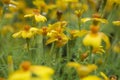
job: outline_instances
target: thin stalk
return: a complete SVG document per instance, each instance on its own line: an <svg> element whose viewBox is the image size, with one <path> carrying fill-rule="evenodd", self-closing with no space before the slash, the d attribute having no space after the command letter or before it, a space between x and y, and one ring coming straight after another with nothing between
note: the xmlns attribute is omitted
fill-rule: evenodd
<svg viewBox="0 0 120 80"><path fill-rule="evenodd" d="M8 56L8 65L9 75L13 73L14 71L13 61L12 56Z"/></svg>
<svg viewBox="0 0 120 80"><path fill-rule="evenodd" d="M28 53L30 50L30 44L29 43L30 39L26 38L27 48Z"/></svg>

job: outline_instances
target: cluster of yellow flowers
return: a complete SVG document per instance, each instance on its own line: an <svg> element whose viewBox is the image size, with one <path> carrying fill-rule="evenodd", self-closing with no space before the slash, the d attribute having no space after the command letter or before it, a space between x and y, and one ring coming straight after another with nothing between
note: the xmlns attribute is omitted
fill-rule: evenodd
<svg viewBox="0 0 120 80"><path fill-rule="evenodd" d="M14 43L14 38L18 38L22 41L26 40L27 48L31 48L31 50L28 49L28 53L32 53L32 49L34 51L33 52L37 53L37 49L41 49L37 45L42 46L43 52L41 51L44 55L43 54L44 58L53 56L53 54L45 54L49 52L49 51L54 53L56 50L56 53L60 53L62 54L59 54L60 59L57 61L61 63L62 61L67 59L67 67L74 67L77 72L80 80L116 80L118 79L113 79L114 77L110 79L103 72L99 72L99 74L90 74L93 72L95 73L97 69L99 69L96 62L92 61L90 58L94 58L100 54L90 54L92 53L106 53L111 50L116 53L120 53L120 39L119 41L120 22L117 17L117 20L109 20L108 15L113 15L109 12L120 8L120 1L118 0L1 0L0 3L0 40L3 41L7 38L4 37L11 37L12 35L12 39L10 38ZM8 62L8 68L10 69L9 73L8 80L52 80L52 75L53 75L55 71L51 68L46 66L38 65L31 65L31 62L27 61L25 61L21 64L19 69L14 71L12 57L9 57ZM117 26L118 27L113 27L118 29L115 36L116 38L116 42L114 42L110 41L111 35L112 34L107 34L103 31L102 33L102 30L103 26L109 24L113 26ZM69 62L72 57L74 54L72 53L81 53L76 56L81 56L79 60L75 62ZM79 49L82 51L72 51L76 46L77 44L77 49ZM63 59L63 53L67 54L67 55L66 59ZM119 10L114 13L120 15ZM105 61L109 55L107 53L107 55L104 60ZM57 60L56 54L54 56L55 60ZM43 62L45 64L50 61ZM56 65L56 63L52 63L52 65ZM75 46L73 45L72 40L75 44ZM41 43L37 41L41 41L43 43ZM42 44L43 45L39 45L38 43ZM47 60L51 60L54 58L49 59ZM2 40L1 38L6 38ZM31 45L30 43L29 45L30 41L31 39ZM0 43L1 46L3 44L1 43ZM92 63L88 63L91 61ZM2 80L2 78L0 78L0 80ZM51 64L52 61L49 63ZM8 53L10 53L9 50ZM116 19L116 14L115 17ZM52 45L49 44L54 44ZM85 53L82 52L87 52ZM31 56L26 56L29 57Z"/></svg>

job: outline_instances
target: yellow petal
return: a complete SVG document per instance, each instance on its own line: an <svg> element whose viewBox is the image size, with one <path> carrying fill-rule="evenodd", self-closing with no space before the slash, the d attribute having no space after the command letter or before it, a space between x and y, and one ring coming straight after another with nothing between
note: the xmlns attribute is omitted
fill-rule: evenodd
<svg viewBox="0 0 120 80"><path fill-rule="evenodd" d="M85 77L82 79L80 80L100 80L102 79L98 77L93 75L92 75Z"/></svg>
<svg viewBox="0 0 120 80"><path fill-rule="evenodd" d="M105 19L99 18L92 18L92 20L94 20L98 21L102 23L107 23L109 22Z"/></svg>
<svg viewBox="0 0 120 80"><path fill-rule="evenodd" d="M26 14L28 15L24 15L24 17L31 17L35 15L33 14Z"/></svg>
<svg viewBox="0 0 120 80"><path fill-rule="evenodd" d="M22 37L25 38L31 38L33 35L33 33L29 31L22 31Z"/></svg>
<svg viewBox="0 0 120 80"><path fill-rule="evenodd" d="M108 37L108 36L103 33L100 34L102 34L102 38L103 40L106 44L106 49L109 49L111 44L110 45L110 41Z"/></svg>
<svg viewBox="0 0 120 80"><path fill-rule="evenodd" d="M32 27L31 29L30 27L30 32L33 32L31 33L35 34L39 32L39 29L37 28Z"/></svg>
<svg viewBox="0 0 120 80"><path fill-rule="evenodd" d="M31 71L23 71L19 70L15 72L11 75L10 76L8 79L9 80L30 80L31 73L29 72Z"/></svg>
<svg viewBox="0 0 120 80"><path fill-rule="evenodd" d="M22 31L20 31L18 32L13 34L12 37L15 38L20 38L22 35Z"/></svg>
<svg viewBox="0 0 120 80"><path fill-rule="evenodd" d="M91 20L91 18L82 18L81 21L82 22L84 23Z"/></svg>
<svg viewBox="0 0 120 80"><path fill-rule="evenodd" d="M46 45L47 45L53 42L57 41L59 40L55 38L51 38L47 40Z"/></svg>
<svg viewBox="0 0 120 80"><path fill-rule="evenodd" d="M97 34L89 33L84 37L83 42L83 44L86 46L92 46L94 48L99 48L99 46L101 46L102 37L100 33Z"/></svg>
<svg viewBox="0 0 120 80"><path fill-rule="evenodd" d="M120 26L120 21L113 21L112 23L117 26Z"/></svg>
<svg viewBox="0 0 120 80"><path fill-rule="evenodd" d="M38 66L35 65L31 66L31 71L37 75L39 75L41 77L49 77L54 74L54 70L48 67L44 66Z"/></svg>
<svg viewBox="0 0 120 80"><path fill-rule="evenodd" d="M81 37L85 35L88 31L86 30L81 30L74 36L78 36Z"/></svg>

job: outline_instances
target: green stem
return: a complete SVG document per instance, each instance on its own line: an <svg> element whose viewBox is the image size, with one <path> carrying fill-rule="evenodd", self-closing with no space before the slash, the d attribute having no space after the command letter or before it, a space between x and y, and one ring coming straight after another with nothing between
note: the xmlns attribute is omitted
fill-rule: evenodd
<svg viewBox="0 0 120 80"><path fill-rule="evenodd" d="M81 30L81 26L79 25L81 25L80 18L79 16L78 19L78 26L79 30Z"/></svg>
<svg viewBox="0 0 120 80"><path fill-rule="evenodd" d="M30 39L26 38L27 48L28 53L30 50L30 44L29 43Z"/></svg>
<svg viewBox="0 0 120 80"><path fill-rule="evenodd" d="M51 56L54 51L54 48L55 46L53 42L49 53Z"/></svg>

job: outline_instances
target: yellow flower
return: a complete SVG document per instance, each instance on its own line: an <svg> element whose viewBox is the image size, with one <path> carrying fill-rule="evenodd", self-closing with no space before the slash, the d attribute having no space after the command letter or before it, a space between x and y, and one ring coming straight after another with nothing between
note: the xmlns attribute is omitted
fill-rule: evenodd
<svg viewBox="0 0 120 80"><path fill-rule="evenodd" d="M54 70L46 66L42 66L32 65L28 62L23 62L20 69L16 71L12 74L9 76L8 80L52 80L51 76L54 74Z"/></svg>
<svg viewBox="0 0 120 80"><path fill-rule="evenodd" d="M58 22L57 22L53 24L48 26L48 31L47 36L49 37L46 43L46 45L51 43L54 42L55 42L58 47L60 47L66 44L67 43L69 38L62 32L65 30L67 23L66 21L60 21Z"/></svg>
<svg viewBox="0 0 120 80"><path fill-rule="evenodd" d="M86 36L85 36L83 40L83 44L86 46L91 46L93 48L93 52L95 50L101 50L100 47L101 45L102 47L102 39L106 44L106 49L109 49L110 47L110 41L108 37L108 36L101 32L99 32L100 28L100 24L99 23L100 21L98 20L101 20L102 23L102 21L106 23L106 19L105 21L103 20L102 20L99 18L95 19L97 18L93 18L96 20L93 20L93 24L90 26L90 30ZM98 15L94 15L94 17L100 17ZM89 18L88 17L88 19L89 19ZM102 49L102 51L103 51L103 50Z"/></svg>
<svg viewBox="0 0 120 80"><path fill-rule="evenodd" d="M102 79L98 77L93 75L89 75L91 76L88 76L80 80L100 80Z"/></svg>
<svg viewBox="0 0 120 80"><path fill-rule="evenodd" d="M69 62L67 65L71 67L74 67L77 71L80 78L83 78L87 76L93 71L97 69L97 66L94 64L83 65L75 62Z"/></svg>
<svg viewBox="0 0 120 80"><path fill-rule="evenodd" d="M45 27L45 26L40 29L39 32L39 33L43 35L47 35L47 33L50 34L51 32L52 30L52 32L55 31L59 33L63 33L64 29L65 30L67 23L66 21L61 21L57 22L53 24L49 24L48 27Z"/></svg>
<svg viewBox="0 0 120 80"><path fill-rule="evenodd" d="M54 30L52 30L52 31L47 34L47 35L49 38L46 43L46 45L51 44L49 43L55 42L58 47L60 47L66 44L67 43L69 38L63 33L60 33Z"/></svg>
<svg viewBox="0 0 120 80"><path fill-rule="evenodd" d="M38 33L39 29L32 27L31 29L30 26L26 26L25 25L24 30L18 31L20 32L15 33L12 35L14 39L15 38L20 38L20 37L24 38L24 39L33 37L34 35Z"/></svg>
<svg viewBox="0 0 120 80"><path fill-rule="evenodd" d="M102 44L101 45L102 41L103 40L106 44L106 49L109 49L110 45L110 42L108 36L107 38L107 34L106 36L105 34L101 32L95 33L90 32L84 37L83 42L83 44L86 46L92 46L94 50L95 49L99 49Z"/></svg>
<svg viewBox="0 0 120 80"><path fill-rule="evenodd" d="M113 21L112 23L117 26L120 26L120 21Z"/></svg>
<svg viewBox="0 0 120 80"><path fill-rule="evenodd" d="M34 9L32 14L28 14L23 17L30 17L34 16L34 17L37 23L38 22L43 22L47 21L46 17L41 15L40 14L38 10L36 9Z"/></svg>

